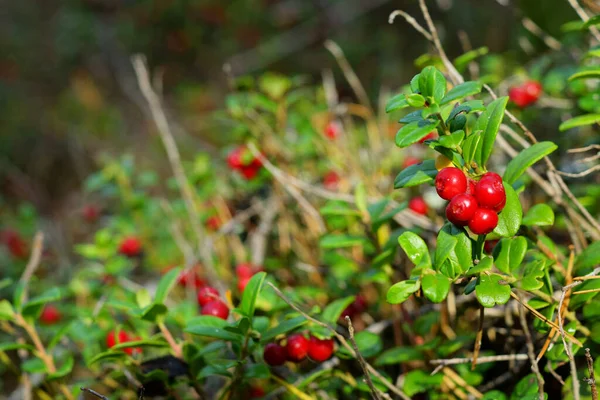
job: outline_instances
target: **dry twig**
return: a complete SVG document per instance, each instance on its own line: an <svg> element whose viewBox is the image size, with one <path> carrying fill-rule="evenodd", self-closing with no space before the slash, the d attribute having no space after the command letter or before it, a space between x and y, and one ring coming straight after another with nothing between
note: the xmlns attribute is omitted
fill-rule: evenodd
<svg viewBox="0 0 600 400"><path fill-rule="evenodd" d="M586 347L585 352L586 361L589 375L589 378L583 378L590 387L592 398L592 400L598 400L598 392L597 390L594 369L594 364L593 359L590 353L590 349Z"/></svg>
<svg viewBox="0 0 600 400"><path fill-rule="evenodd" d="M365 380L371 391L374 399L379 400L382 398L379 396L378 389L374 385L367 369L367 365L365 360L362 355L359 351L358 346L355 340L354 335L354 328L352 324L351 318L349 316L345 316L346 321L348 324L349 339L353 347L358 360L365 375Z"/></svg>

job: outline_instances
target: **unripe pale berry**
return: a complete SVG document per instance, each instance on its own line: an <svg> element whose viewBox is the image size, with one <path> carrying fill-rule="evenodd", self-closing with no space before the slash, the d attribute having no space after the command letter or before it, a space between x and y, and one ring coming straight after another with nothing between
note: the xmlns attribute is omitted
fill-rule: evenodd
<svg viewBox="0 0 600 400"><path fill-rule="evenodd" d="M467 179L464 173L460 169L453 167L448 167L441 170L436 176L435 183L436 191L440 197L446 200L450 200L455 196L466 192L467 186Z"/></svg>
<svg viewBox="0 0 600 400"><path fill-rule="evenodd" d="M229 309L226 304L219 300L214 300L202 306L201 315L211 315L224 320L228 318L229 313Z"/></svg>
<svg viewBox="0 0 600 400"><path fill-rule="evenodd" d="M468 226L470 230L474 233L478 235L488 234L494 230L498 223L498 217L496 213L492 209L478 208L475 213L469 222Z"/></svg>
<svg viewBox="0 0 600 400"><path fill-rule="evenodd" d="M287 359L287 355L286 348L278 344L274 343L269 343L264 347L263 357L266 363L271 366L279 366L284 364Z"/></svg>
<svg viewBox="0 0 600 400"><path fill-rule="evenodd" d="M466 226L473 216L478 208L477 202L474 196L467 194L459 194L452 198L446 209L446 216L449 221L455 225L460 226Z"/></svg>
<svg viewBox="0 0 600 400"><path fill-rule="evenodd" d="M286 347L287 358L289 361L298 362L302 361L306 356L308 351L309 341L301 334L295 334L288 337Z"/></svg>

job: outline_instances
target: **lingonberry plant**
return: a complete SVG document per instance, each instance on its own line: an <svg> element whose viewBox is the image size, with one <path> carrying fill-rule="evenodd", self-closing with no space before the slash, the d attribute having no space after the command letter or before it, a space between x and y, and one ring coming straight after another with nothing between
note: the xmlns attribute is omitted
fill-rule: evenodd
<svg viewBox="0 0 600 400"><path fill-rule="evenodd" d="M146 167L152 161L128 156L101 159L102 168L85 181L85 195L73 221L74 255L66 258L47 236L33 235L41 220L31 208L22 204L2 225L0 262L7 265L0 280L0 349L1 393L11 391L16 399L27 390L41 399L104 395L116 399L150 398L213 399L463 399L506 400L552 398L595 400L599 345L600 237L598 185L579 180L598 168L576 169L599 158L595 155L574 163L566 145L575 153L597 150L598 88L597 48L591 47L580 67L560 65L580 53L589 28L600 24L600 17L565 27L568 36L559 55L543 55L524 72L494 68L498 56L476 48L450 62L439 42L439 34L431 21L422 31L438 52L418 58L419 72L387 102L386 113L375 108L337 45L326 42L359 100L340 103L333 75L324 74L324 85L309 86L304 79L268 73L256 78L231 78L232 92L225 101L226 109L214 114L227 140L217 155L197 154L185 145L177 146L143 60L134 57L134 69L172 166L172 179ZM431 20L424 0L420 0L426 22ZM560 129L566 137L546 134Z"/></svg>

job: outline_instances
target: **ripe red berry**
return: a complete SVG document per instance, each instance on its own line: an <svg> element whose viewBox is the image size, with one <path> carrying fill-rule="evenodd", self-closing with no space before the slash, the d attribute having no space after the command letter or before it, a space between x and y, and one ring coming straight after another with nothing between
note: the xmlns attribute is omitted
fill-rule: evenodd
<svg viewBox="0 0 600 400"><path fill-rule="evenodd" d="M339 135L339 129L335 122L329 122L325 130L325 136L330 139L332 140L336 139Z"/></svg>
<svg viewBox="0 0 600 400"><path fill-rule="evenodd" d="M242 277L244 278L239 278L238 281L237 285L239 293L243 293L244 290L251 278L249 277Z"/></svg>
<svg viewBox="0 0 600 400"><path fill-rule="evenodd" d="M226 304L219 300L214 300L202 306L201 315L211 315L224 320L228 319L229 313L229 309Z"/></svg>
<svg viewBox="0 0 600 400"><path fill-rule="evenodd" d="M334 343L333 339L326 339L322 340L315 337L311 335L308 348L308 356L313 360L317 362L321 362L325 361L330 358L333 353L334 347Z"/></svg>
<svg viewBox="0 0 600 400"><path fill-rule="evenodd" d="M183 287L187 287L189 281L192 288L199 289L207 285L206 284L205 281L201 279L193 269L188 269L190 270L185 270L181 272L177 280L178 285Z"/></svg>
<svg viewBox="0 0 600 400"><path fill-rule="evenodd" d="M258 174L259 170L259 168L252 166L245 166L240 169L240 171L243 177L247 180L251 180L255 178Z"/></svg>
<svg viewBox="0 0 600 400"><path fill-rule="evenodd" d="M330 171L325 174L325 175L323 179L323 183L324 187L328 190L337 190L339 184L340 178L338 174L334 171Z"/></svg>
<svg viewBox="0 0 600 400"><path fill-rule="evenodd" d="M138 238L132 236L126 238L120 243L119 248L119 253L120 253L128 257L134 257L140 255L142 250L142 245Z"/></svg>
<svg viewBox="0 0 600 400"><path fill-rule="evenodd" d="M23 240L21 236L18 232L11 230L5 230L0 235L0 239L7 247L10 253L14 258L23 259L27 258L27 243Z"/></svg>
<svg viewBox="0 0 600 400"><path fill-rule="evenodd" d="M240 168L243 164L242 163L242 159L243 147L238 147L230 153L227 157L227 162L230 168L235 170Z"/></svg>
<svg viewBox="0 0 600 400"><path fill-rule="evenodd" d="M503 204L506 200L506 195L504 187L502 183L502 179L498 174L492 173L485 173L475 187L475 196L480 207L484 208L495 209L500 207L500 211L503 207Z"/></svg>
<svg viewBox="0 0 600 400"><path fill-rule="evenodd" d="M523 89L529 97L530 103L532 103L536 102L539 98L542 92L542 86L539 82L535 81L529 81L522 85Z"/></svg>
<svg viewBox="0 0 600 400"><path fill-rule="evenodd" d="M40 321L44 324L50 325L59 322L62 316L59 310L54 306L50 304L44 305L44 307L40 316Z"/></svg>
<svg viewBox="0 0 600 400"><path fill-rule="evenodd" d="M250 398L260 398L264 397L266 393L265 393L264 389L258 386L254 386L250 387L250 394L249 392Z"/></svg>
<svg viewBox="0 0 600 400"><path fill-rule="evenodd" d="M436 131L433 131L421 139L420 138L419 143L423 144L425 141L430 140L436 139L437 137L438 136Z"/></svg>
<svg viewBox="0 0 600 400"><path fill-rule="evenodd" d="M435 183L436 191L440 197L446 200L450 200L456 195L464 193L467 189L467 179L464 173L460 169L453 167L448 167L443 169L436 175Z"/></svg>
<svg viewBox="0 0 600 400"><path fill-rule="evenodd" d="M83 208L82 213L83 217L88 223L92 223L96 221L99 218L100 214L100 210L94 205L87 205Z"/></svg>
<svg viewBox="0 0 600 400"><path fill-rule="evenodd" d="M341 319L344 320L346 316L352 317L356 315L361 313L366 310L368 305L366 300L364 296L360 294L358 294L355 299L354 302L345 308L341 315Z"/></svg>
<svg viewBox="0 0 600 400"><path fill-rule="evenodd" d="M488 234L494 230L498 223L498 217L494 210L483 208L478 208L473 216L469 222L468 226L472 232L478 235Z"/></svg>
<svg viewBox="0 0 600 400"><path fill-rule="evenodd" d="M205 224L207 228L213 231L214 231L218 230L221 225L221 222L218 216L211 216L206 220Z"/></svg>
<svg viewBox="0 0 600 400"><path fill-rule="evenodd" d="M287 355L286 348L278 344L274 343L269 343L264 347L263 357L266 363L271 366L279 366L284 364L287 359Z"/></svg>
<svg viewBox="0 0 600 400"><path fill-rule="evenodd" d="M198 303L200 306L204 306L209 303L219 299L219 294L218 290L214 288L209 286L205 286L198 291L197 298Z"/></svg>
<svg viewBox="0 0 600 400"><path fill-rule="evenodd" d="M417 214L426 215L428 211L428 207L423 198L419 196L411 199L408 204L408 208Z"/></svg>
<svg viewBox="0 0 600 400"><path fill-rule="evenodd" d="M466 226L475 213L478 207L477 201L474 196L465 193L457 195L452 199L446 208L446 216L449 221L455 225L460 226Z"/></svg>
<svg viewBox="0 0 600 400"><path fill-rule="evenodd" d="M301 334L292 334L287 340L286 348L287 358L289 361L298 362L302 361L306 356L308 351L309 341Z"/></svg>
<svg viewBox="0 0 600 400"><path fill-rule="evenodd" d="M509 97L510 101L517 105L518 107L523 108L530 104L530 100L529 97L526 92L522 87L514 87L510 89L509 90Z"/></svg>
<svg viewBox="0 0 600 400"><path fill-rule="evenodd" d="M236 274L238 278L249 278L253 276L255 272L253 266L249 263L241 263L236 266Z"/></svg>
<svg viewBox="0 0 600 400"><path fill-rule="evenodd" d="M403 169L413 165L418 164L422 161L421 160L415 157L413 157L409 156L404 159L402 166Z"/></svg>
<svg viewBox="0 0 600 400"><path fill-rule="evenodd" d="M139 340L139 338L134 338L130 337L128 333L120 329L118 336L118 341L114 331L109 332L106 337L106 344L108 348L111 348L117 344L121 344L135 340ZM141 348L124 348L123 351L131 356L134 352L138 353L141 352Z"/></svg>

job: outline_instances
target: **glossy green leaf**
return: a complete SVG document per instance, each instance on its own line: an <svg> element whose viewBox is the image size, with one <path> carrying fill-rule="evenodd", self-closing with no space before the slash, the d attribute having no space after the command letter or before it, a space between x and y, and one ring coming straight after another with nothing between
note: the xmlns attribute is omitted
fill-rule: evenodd
<svg viewBox="0 0 600 400"><path fill-rule="evenodd" d="M508 163L507 167L504 173L503 180L511 185L514 184L525 171L534 164L557 149L557 145L551 142L547 141L537 143L522 151Z"/></svg>
<svg viewBox="0 0 600 400"><path fill-rule="evenodd" d="M439 373L431 376L429 373L419 369L416 370L413 370L405 374L404 381L402 388L406 395L412 398L417 394L435 390L440 388L445 374Z"/></svg>
<svg viewBox="0 0 600 400"><path fill-rule="evenodd" d="M453 279L467 270L472 264L472 241L463 229L455 226L451 223L447 223L442 228L438 234L438 246L448 240L447 237L451 237L456 238L457 242L453 249L448 253L444 262L440 264L436 261L436 269L451 279Z"/></svg>
<svg viewBox="0 0 600 400"><path fill-rule="evenodd" d="M363 236L340 234L328 234L321 238L319 243L321 248L328 249L334 249L351 247L365 244L368 240Z"/></svg>
<svg viewBox="0 0 600 400"><path fill-rule="evenodd" d="M417 361L423 359L423 355L421 351L413 347L397 347L388 350L383 353L375 360L374 365L378 366L387 365L396 365L404 362Z"/></svg>
<svg viewBox="0 0 600 400"><path fill-rule="evenodd" d="M141 340L135 340L117 344L110 348L113 351L123 350L123 349L140 347L143 348L165 348L170 346L165 340L139 339Z"/></svg>
<svg viewBox="0 0 600 400"><path fill-rule="evenodd" d="M484 111L485 107L482 100L471 100L467 101L452 109L448 117L447 122L449 122L453 119L460 114L468 114L474 112Z"/></svg>
<svg viewBox="0 0 600 400"><path fill-rule="evenodd" d="M479 166L485 166L494 148L496 137L503 119L508 97L501 97L491 102L483 113L479 117L475 126L475 131L482 130L482 136L479 145L475 154L475 160Z"/></svg>
<svg viewBox="0 0 600 400"><path fill-rule="evenodd" d="M471 276L475 275L491 270L493 266L493 262L494 260L490 257L484 256L482 260L481 259L477 265L473 265L466 273L467 276Z"/></svg>
<svg viewBox="0 0 600 400"><path fill-rule="evenodd" d="M459 146L462 142L465 136L464 131L461 130L454 132L450 135L446 135L442 136L438 139L438 143L442 146L450 149L457 150Z"/></svg>
<svg viewBox="0 0 600 400"><path fill-rule="evenodd" d="M476 131L467 136L463 144L463 157L466 164L470 165L474 159L476 152L479 147L479 144L481 140L481 131Z"/></svg>
<svg viewBox="0 0 600 400"><path fill-rule="evenodd" d="M511 288L503 279L500 275L488 275L484 274L479 277L479 280L475 290L476 296L480 304L486 308L490 308L496 305L502 305L507 303L510 298Z"/></svg>
<svg viewBox="0 0 600 400"><path fill-rule="evenodd" d="M173 268L164 275L159 282L154 299L154 303L160 304L164 303L165 300L171 290L175 284L178 277L181 272L182 268Z"/></svg>
<svg viewBox="0 0 600 400"><path fill-rule="evenodd" d="M199 316L201 317L196 317L189 321L185 329L186 332L197 335L237 342L241 342L243 337L242 335L225 330L226 327L231 327L231 325L226 321L213 316Z"/></svg>
<svg viewBox="0 0 600 400"><path fill-rule="evenodd" d="M388 100L385 111L388 113L401 109L408 107L409 107L409 105L406 99L406 94L402 93L395 96Z"/></svg>
<svg viewBox="0 0 600 400"><path fill-rule="evenodd" d="M48 379L50 380L62 378L69 374L72 370L74 365L74 359L72 355L68 355L66 359L60 366L57 370L57 371L48 375Z"/></svg>
<svg viewBox="0 0 600 400"><path fill-rule="evenodd" d="M411 80L410 83L410 87L412 92L415 93L419 93L420 91L419 84L420 74L416 74Z"/></svg>
<svg viewBox="0 0 600 400"><path fill-rule="evenodd" d="M431 132L434 131L439 123L439 121L423 120L419 121L413 122L403 126L397 133L395 138L395 142L398 147L403 148L411 145L417 142L426 136Z"/></svg>
<svg viewBox="0 0 600 400"><path fill-rule="evenodd" d="M411 94L406 97L406 98L407 103L412 107L414 107L418 108L423 107L425 104L425 99L422 95L418 94Z"/></svg>
<svg viewBox="0 0 600 400"><path fill-rule="evenodd" d="M588 114L575 117L563 122L559 127L560 132L578 127L592 125L600 122L600 114Z"/></svg>
<svg viewBox="0 0 600 400"><path fill-rule="evenodd" d="M435 166L435 160L425 160L423 162L407 167L398 174L394 182L394 188L396 189L416 186L428 182L433 181L438 172Z"/></svg>
<svg viewBox="0 0 600 400"><path fill-rule="evenodd" d="M344 298L338 299L332 302L325 307L321 315L321 319L330 324L335 325L340 317L342 313L354 300L356 296L349 296Z"/></svg>
<svg viewBox="0 0 600 400"><path fill-rule="evenodd" d="M447 296L449 292L451 284L449 279L444 275L440 273L434 274L427 274L422 277L421 285L424 295L431 301L435 303L439 303L443 301Z"/></svg>
<svg viewBox="0 0 600 400"><path fill-rule="evenodd" d="M531 207L524 217L523 216L522 224L526 226L553 226L555 217L554 213L551 207L544 203L540 203Z"/></svg>
<svg viewBox="0 0 600 400"><path fill-rule="evenodd" d="M278 336L292 331L304 325L309 321L302 316L297 317L281 321L279 321L276 325L265 332L261 337L261 343L267 343L272 340Z"/></svg>
<svg viewBox="0 0 600 400"><path fill-rule="evenodd" d="M437 271L441 270L444 264L447 260L451 252L453 252L457 244L458 240L446 231L441 230L438 235L438 239L436 245L434 266Z"/></svg>
<svg viewBox="0 0 600 400"><path fill-rule="evenodd" d="M475 81L467 81L452 88L441 101L441 104L446 104L453 101L459 100L465 97L474 95L480 93L482 89L482 83Z"/></svg>
<svg viewBox="0 0 600 400"><path fill-rule="evenodd" d="M542 288L544 284L543 280L545 272L544 270L545 262L544 260L537 260L529 263L525 266L522 280L521 281L521 288L528 291L535 290Z"/></svg>
<svg viewBox="0 0 600 400"><path fill-rule="evenodd" d="M569 77L568 80L571 81L582 79L599 79L600 77L600 67L594 66L587 66L582 68L578 71Z"/></svg>
<svg viewBox="0 0 600 400"><path fill-rule="evenodd" d="M382 340L381 335L376 334L368 331L362 331L355 334L355 340L357 344L359 351L363 357L367 358L372 357L376 355L383 350L383 344ZM353 358L349 351L345 347L340 346L338 350L337 354L345 357L346 358Z"/></svg>
<svg viewBox="0 0 600 400"><path fill-rule="evenodd" d="M427 98L432 98L436 103L440 102L446 93L446 80L443 74L433 66L428 66L423 69L419 75L418 81L419 85L420 94Z"/></svg>
<svg viewBox="0 0 600 400"><path fill-rule="evenodd" d="M418 110L407 114L401 118L398 122L404 124L409 124L415 122L423 121L422 112L421 110Z"/></svg>
<svg viewBox="0 0 600 400"><path fill-rule="evenodd" d="M511 237L517 234L520 227L522 219L522 208L517 194L510 184L503 182L507 198L505 207L499 215L499 221L497 226L493 232L502 237Z"/></svg>
<svg viewBox="0 0 600 400"><path fill-rule="evenodd" d="M398 242L410 260L417 266L422 265L427 267L431 267L431 261L427 245L422 238L413 232L407 231L398 237Z"/></svg>
<svg viewBox="0 0 600 400"><path fill-rule="evenodd" d="M12 320L14 316L14 311L12 306L8 300L1 300L0 303L0 320Z"/></svg>
<svg viewBox="0 0 600 400"><path fill-rule="evenodd" d="M527 241L523 236L518 236L514 238L502 238L494 248L493 253L496 267L501 271L507 274L510 274L518 269L522 262L527 250Z"/></svg>
<svg viewBox="0 0 600 400"><path fill-rule="evenodd" d="M468 51L460 56L454 59L453 63L459 72L464 71L468 64L473 61L477 58L481 56L486 55L489 51L487 47L484 46L479 48Z"/></svg>
<svg viewBox="0 0 600 400"><path fill-rule="evenodd" d="M242 294L242 297L239 309L242 314L243 315L249 318L253 317L256 305L256 301L259 294L261 290L266 276L266 272L259 272L254 275L247 284Z"/></svg>
<svg viewBox="0 0 600 400"><path fill-rule="evenodd" d="M405 280L407 281L402 281L395 284L388 289L386 300L391 304L399 304L405 301L415 292L419 289L420 285L420 280Z"/></svg>

